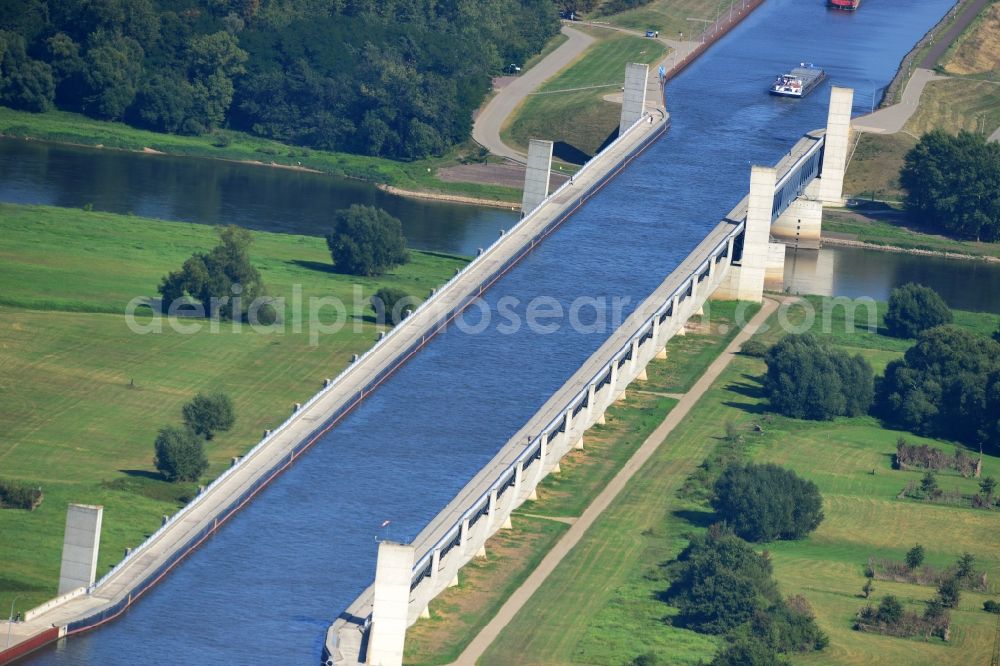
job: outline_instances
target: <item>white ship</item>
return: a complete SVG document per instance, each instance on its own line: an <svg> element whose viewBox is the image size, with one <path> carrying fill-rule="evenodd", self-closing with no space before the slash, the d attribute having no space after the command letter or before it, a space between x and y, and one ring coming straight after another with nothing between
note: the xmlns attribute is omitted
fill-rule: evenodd
<svg viewBox="0 0 1000 666"><path fill-rule="evenodd" d="M810 92L821 82L825 79L825 72L809 63L800 63L800 66L793 69L788 73L779 75L768 91L774 95L802 98Z"/></svg>

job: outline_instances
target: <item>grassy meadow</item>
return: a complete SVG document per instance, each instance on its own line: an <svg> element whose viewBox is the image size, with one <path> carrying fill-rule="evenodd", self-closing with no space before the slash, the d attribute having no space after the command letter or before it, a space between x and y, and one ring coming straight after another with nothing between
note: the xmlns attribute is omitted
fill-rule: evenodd
<svg viewBox="0 0 1000 666"><path fill-rule="evenodd" d="M721 640L669 625L669 617L676 612L656 598L668 585L661 567L686 545L686 535L706 528L713 520L713 512L692 493L678 493L702 461L724 443L725 425L731 422L745 434L740 456L752 461L779 463L816 482L824 497L825 522L807 540L766 544L783 594L805 595L831 642L823 652L792 657L795 664L924 664L929 665L988 663L997 619L980 608L987 596L964 591L960 607L953 613L951 640L926 642L854 632L853 617L863 605L864 568L869 557L901 559L906 550L919 541L926 548L928 564L945 567L967 550L977 557L977 567L987 572L995 598L1000 570L1000 513L896 499L901 488L921 474L890 469L897 437L953 450L956 445L885 429L871 416L811 423L768 414L759 380L766 367L761 359L738 357L486 652L480 664L551 664L556 663L621 664L652 651L666 664L697 664L711 659ZM843 312L837 309L827 333L816 323L814 330L833 343L868 358L879 372L911 344L866 330L844 331ZM933 588L875 580L873 602L892 592L914 611L923 610L919 602L933 597ZM996 329L996 316L956 312L956 324L983 334ZM941 487L972 492L975 480L940 475ZM1000 476L1000 457L986 456L983 475ZM757 335L769 344L782 335L772 316L771 329ZM795 324L803 320L794 307L787 318Z"/></svg>
<svg viewBox="0 0 1000 666"><path fill-rule="evenodd" d="M600 19L607 21L610 25L639 31L658 30L664 38L679 39L682 32L685 40L691 40L698 36L707 24L703 20L713 21L722 14L729 11L732 3L726 0L685 0L681 2L674 0L653 0L647 4Z"/></svg>
<svg viewBox="0 0 1000 666"><path fill-rule="evenodd" d="M549 80L535 93L530 95L508 120L500 135L507 144L525 150L531 138L544 138L556 142L555 155L563 160L579 163L596 153L617 130L621 111L621 104L605 101L602 97L621 91L626 62L656 63L666 54L666 48L655 40L602 30L598 31L602 38L591 45L577 61Z"/></svg>
<svg viewBox="0 0 1000 666"><path fill-rule="evenodd" d="M300 285L304 305L313 297L337 296L345 302L350 322L337 332L323 335L312 345L308 318L299 332L290 327L268 334L222 322L215 333L206 326L196 334L180 334L164 321L161 333L133 334L123 311L134 296L154 295L161 276L177 268L194 251L210 249L218 241L213 227L50 207L0 205L0 476L42 486L46 499L36 511L0 510L0 603L19 595L17 609L26 609L55 594L67 502L104 504L105 514L98 575L104 572L159 525L161 515L174 512L196 491L196 484L169 484L159 479L152 466L153 442L160 426L181 423L180 407L199 391L226 391L235 400L237 420L233 431L219 434L206 448L212 466L205 478L212 478L260 439L261 433L287 418L293 403L305 400L375 340L377 331L364 301L382 285L399 287L422 299L466 262L461 258L413 252L412 262L376 280L334 274L323 238L254 232L250 254L271 295L290 299L294 285ZM330 325L336 313L328 306L318 320ZM149 309L140 309L137 322L150 324Z"/></svg>
<svg viewBox="0 0 1000 666"><path fill-rule="evenodd" d="M691 320L691 333L668 342L668 360L655 360L647 367L648 381L634 385L624 401L614 404L606 413L606 425L597 425L586 433L584 451L571 451L560 463L561 473L547 476L538 489L538 500L524 503L512 516L513 530L500 532L486 544L488 556L485 560L474 560L459 573L460 586L445 591L430 603L431 619L419 621L407 631L405 663L412 665L448 664L454 661L472 638L493 616L506 599L525 579L568 527L565 521L579 516L676 404L675 393L687 390L738 331L734 324L737 304L733 302L711 303L705 317ZM744 309L747 320L757 311L756 305Z"/></svg>

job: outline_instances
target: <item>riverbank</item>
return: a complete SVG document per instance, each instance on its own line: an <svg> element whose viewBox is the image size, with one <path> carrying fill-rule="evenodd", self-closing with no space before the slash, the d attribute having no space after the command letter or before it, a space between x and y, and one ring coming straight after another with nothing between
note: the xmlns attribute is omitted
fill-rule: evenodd
<svg viewBox="0 0 1000 666"><path fill-rule="evenodd" d="M868 216L861 212L825 211L823 223L823 244L833 246L860 247L882 251L974 261L1000 262L1000 244L957 240L937 234L926 233L903 224L907 222L904 211L886 207Z"/></svg>
<svg viewBox="0 0 1000 666"><path fill-rule="evenodd" d="M130 331L124 309L133 296L153 295L162 275L177 268L194 251L206 251L217 241L213 227L62 208L0 205L0 367L4 368L0 405L0 465L3 477L42 486L46 498L36 511L0 510L0 562L0 598L19 597L16 610L25 610L56 595L66 504L72 502L105 505L105 524L97 575L101 576L120 560L125 547L134 547L197 492L197 483L168 484L152 469L153 442L160 427L180 422L180 407L199 391L227 391L235 402L237 421L233 431L219 434L206 449L211 467L204 479L214 479L267 430L284 420L293 404L304 400L378 337L375 324L366 316L366 298L383 286L394 286L420 298L449 279L465 260L414 251L412 262L378 279L333 274L323 238L253 231L250 256L272 295L289 299L297 287L305 304L310 298L339 297L357 324L311 341L307 326L270 335L225 325L186 335L165 324L162 333L139 335ZM329 323L329 307L320 320Z"/></svg>
<svg viewBox="0 0 1000 666"><path fill-rule="evenodd" d="M519 203L521 190L497 185L444 181L436 178L436 170L457 164L482 161L479 146L459 145L444 157L410 162L399 162L382 158L328 152L288 145L238 132L222 130L203 136L187 136L164 134L134 128L122 123L98 121L79 114L57 111L36 114L0 107L0 136L106 149L115 149L141 153L228 160L275 168L306 170L420 193L422 197L478 205L495 205L494 202Z"/></svg>

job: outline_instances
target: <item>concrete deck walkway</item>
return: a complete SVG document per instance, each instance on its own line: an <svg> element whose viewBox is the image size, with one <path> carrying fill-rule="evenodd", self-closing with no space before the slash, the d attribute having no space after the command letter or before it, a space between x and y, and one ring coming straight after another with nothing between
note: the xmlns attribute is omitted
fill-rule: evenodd
<svg viewBox="0 0 1000 666"><path fill-rule="evenodd" d="M749 339L778 307L778 302L766 298L763 307L715 360L705 372L600 494L591 503L566 533L546 555L538 566L502 606L495 617L486 625L461 654L453 666L471 666L475 663L555 569L562 560L582 538L590 527L618 495L710 387L738 352L742 343Z"/></svg>
<svg viewBox="0 0 1000 666"><path fill-rule="evenodd" d="M523 163L526 159L524 154L506 145L500 138L500 130L507 119L528 95L539 87L547 80L569 65L587 49L594 40L591 36L564 25L561 30L568 40L514 81L500 90L480 111L474 123L472 134L474 140L486 148L493 154Z"/></svg>

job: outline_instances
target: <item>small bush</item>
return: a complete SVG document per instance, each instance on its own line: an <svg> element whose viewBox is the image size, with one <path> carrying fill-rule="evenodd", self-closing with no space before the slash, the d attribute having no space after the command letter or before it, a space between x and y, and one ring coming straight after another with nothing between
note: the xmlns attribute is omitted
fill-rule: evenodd
<svg viewBox="0 0 1000 666"><path fill-rule="evenodd" d="M35 509L42 501L44 497L40 487L31 487L26 484L12 480L0 479L0 508L8 508L30 510Z"/></svg>
<svg viewBox="0 0 1000 666"><path fill-rule="evenodd" d="M766 344L756 339L750 339L742 344L740 350L741 354L751 357L760 358L764 358L767 354L769 348Z"/></svg>
<svg viewBox="0 0 1000 666"><path fill-rule="evenodd" d="M993 600L986 600L983 605L983 609L987 612L998 614L1000 614L1000 602Z"/></svg>
<svg viewBox="0 0 1000 666"><path fill-rule="evenodd" d="M407 310L414 310L418 304L416 299L400 289L386 287L378 290L370 299L371 306L375 313L377 323L397 325L405 318Z"/></svg>

